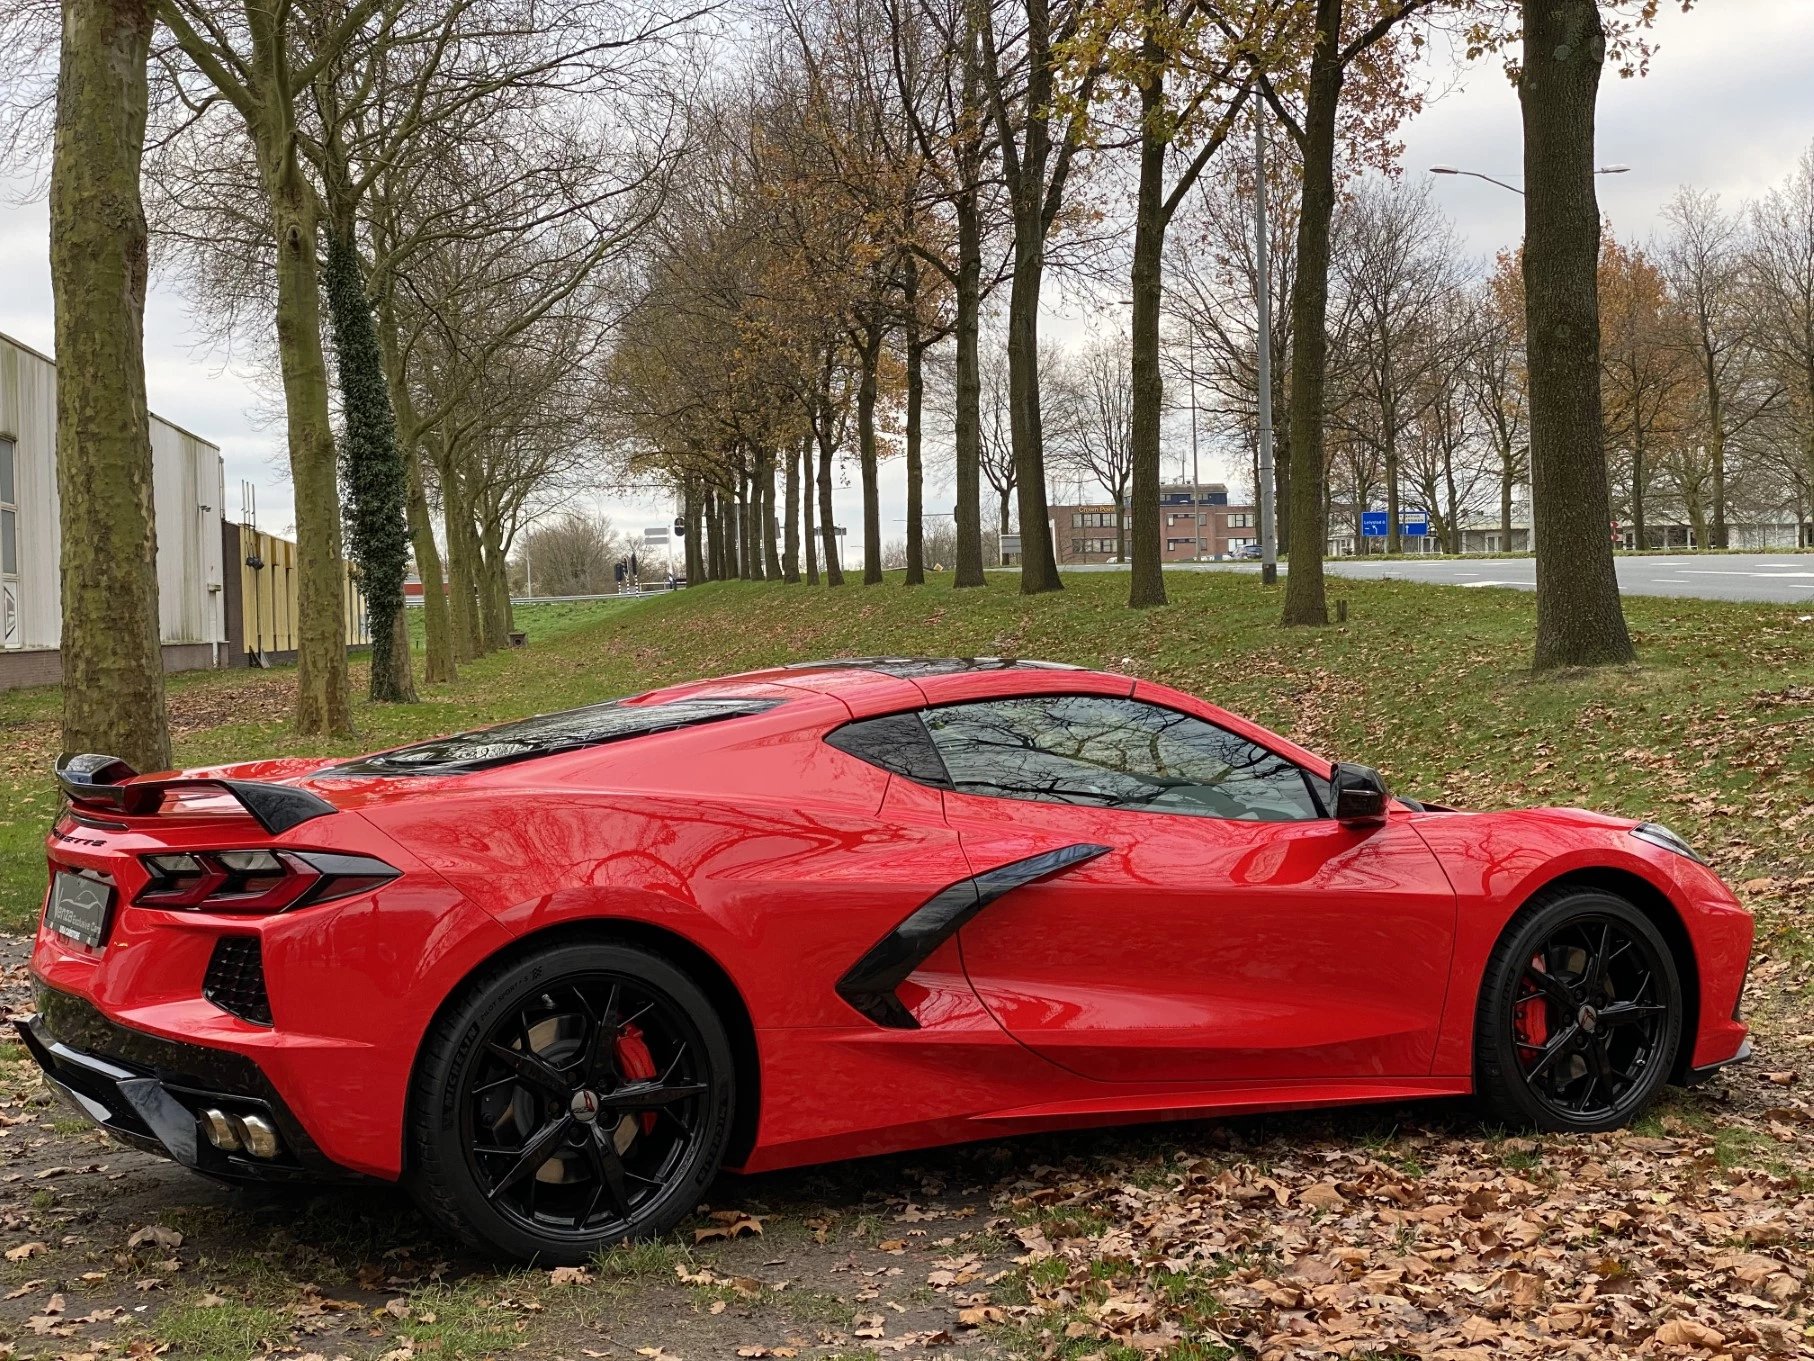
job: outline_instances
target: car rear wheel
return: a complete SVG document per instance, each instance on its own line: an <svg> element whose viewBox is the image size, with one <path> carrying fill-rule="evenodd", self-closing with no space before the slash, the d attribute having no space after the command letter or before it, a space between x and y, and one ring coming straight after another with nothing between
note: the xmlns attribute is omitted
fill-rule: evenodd
<svg viewBox="0 0 1814 1361"><path fill-rule="evenodd" d="M418 1200L429 1215L468 1240L511 1255L556 1264L582 1262L604 1246L668 1232L695 1207L720 1167L731 1125L736 1085L726 1030L702 991L683 971L656 953L611 943L556 945L508 963L477 980L427 1037L413 1090L411 1180Z"/></svg>
<svg viewBox="0 0 1814 1361"><path fill-rule="evenodd" d="M1672 954L1656 925L1630 902L1599 890L1563 889L1541 895L1515 917L1492 954L1485 973L1476 1021L1476 1088L1481 1101L1496 1118L1518 1126L1560 1131L1602 1131L1630 1123L1649 1103L1669 1077L1681 1038L1683 1019L1682 987Z"/></svg>

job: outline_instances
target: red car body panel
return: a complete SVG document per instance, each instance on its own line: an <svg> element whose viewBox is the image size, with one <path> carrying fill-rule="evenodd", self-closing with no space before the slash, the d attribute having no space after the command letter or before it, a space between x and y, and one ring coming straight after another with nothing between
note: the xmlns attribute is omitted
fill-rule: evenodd
<svg viewBox="0 0 1814 1361"><path fill-rule="evenodd" d="M111 875L120 898L109 939L96 950L41 926L31 962L41 982L135 1031L251 1057L327 1159L340 1168L393 1180L403 1173L409 1082L423 1038L440 1008L487 962L551 931L633 929L719 972L746 1016L757 1067L741 1081L757 1117L738 1163L751 1171L1032 1130L1461 1093L1471 1089L1473 1012L1486 959L1509 918L1540 888L1572 873L1612 878L1655 896L1692 952L1694 1027L1687 1062L1700 1068L1733 1058L1746 1035L1735 1013L1751 938L1751 919L1706 867L1630 835L1632 822L1565 810L1472 814L1394 807L1383 826L1247 822L980 798L917 784L828 745L826 734L853 719L991 696L1089 693L1137 697L1212 721L1328 779L1330 762L1189 695L1110 673L1017 667L904 677L853 665L761 672L652 692L637 704L705 695L785 701L761 713L450 776L333 775L331 761L263 761L203 773L307 788L338 809L271 837L226 798L199 793L152 817L62 819L47 843L50 864ZM402 873L373 892L266 916L133 907L147 853L270 846L377 856ZM883 1027L840 997L838 982L865 951L942 890L1010 862L1083 841L1110 848L1098 858L1005 895L947 939L896 991L918 1028ZM273 1024L243 1021L200 996L211 949L222 934L258 937Z"/></svg>

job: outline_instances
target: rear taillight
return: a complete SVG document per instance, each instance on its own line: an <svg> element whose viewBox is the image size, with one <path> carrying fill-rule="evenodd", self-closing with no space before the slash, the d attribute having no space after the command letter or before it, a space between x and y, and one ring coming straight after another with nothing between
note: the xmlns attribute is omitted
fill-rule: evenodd
<svg viewBox="0 0 1814 1361"><path fill-rule="evenodd" d="M140 858L151 879L132 900L138 905L183 910L259 913L278 913L298 906L344 898L368 891L399 876L399 870L373 857L312 851L226 850L161 853Z"/></svg>

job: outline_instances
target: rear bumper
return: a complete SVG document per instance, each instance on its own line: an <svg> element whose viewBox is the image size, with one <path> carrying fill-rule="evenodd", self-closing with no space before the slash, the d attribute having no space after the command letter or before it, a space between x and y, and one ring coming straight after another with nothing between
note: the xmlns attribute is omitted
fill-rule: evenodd
<svg viewBox="0 0 1814 1361"><path fill-rule="evenodd" d="M257 1063L242 1054L174 1041L116 1024L83 998L38 984L36 992L37 1017L15 1023L20 1039L43 1071L47 1084L70 1106L127 1145L171 1159L198 1172L229 1181L271 1182L363 1180L359 1175L333 1163L323 1155L279 1097ZM260 1115L278 1131L281 1146L274 1157L262 1158L218 1148L204 1135L200 1112L214 1108L233 1116Z"/></svg>

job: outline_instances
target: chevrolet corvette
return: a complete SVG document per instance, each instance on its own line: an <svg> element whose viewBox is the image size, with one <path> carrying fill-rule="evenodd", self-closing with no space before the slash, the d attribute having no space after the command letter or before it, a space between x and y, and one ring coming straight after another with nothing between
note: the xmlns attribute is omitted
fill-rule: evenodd
<svg viewBox="0 0 1814 1361"><path fill-rule="evenodd" d="M801 664L668 688L350 759L281 759L148 776L102 754L59 762L64 806L47 840L49 882L32 957L37 1013L19 1031L54 1091L119 1139L220 1179L401 1181L444 1229L499 1253L558 1263L677 1225L716 1177L1038 1130L1472 1094L1492 1121L1558 1131L1599 1131L1631 1121L1668 1081L1693 1082L1750 1054L1739 1002L1754 928L1736 898L1683 840L1662 826L1568 808L1467 813L1391 795L1373 769L1326 759L1198 698L1132 677L1023 660L882 658Z"/></svg>

